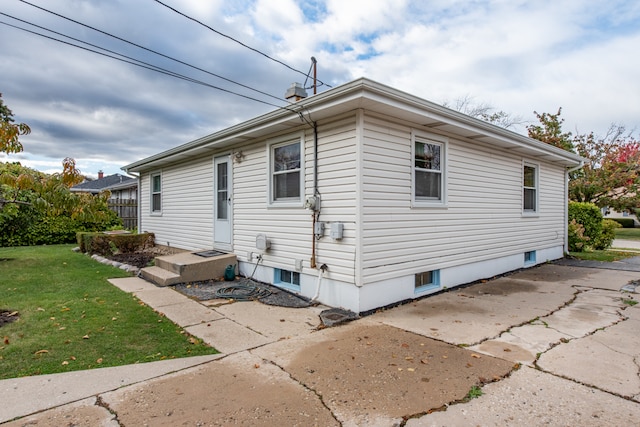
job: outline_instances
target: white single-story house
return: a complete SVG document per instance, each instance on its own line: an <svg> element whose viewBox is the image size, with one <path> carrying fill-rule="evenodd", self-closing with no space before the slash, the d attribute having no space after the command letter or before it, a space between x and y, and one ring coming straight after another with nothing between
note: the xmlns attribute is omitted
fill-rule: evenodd
<svg viewBox="0 0 640 427"><path fill-rule="evenodd" d="M574 154L515 133L370 80L361 78L180 146L123 167L127 173L139 174L141 211L138 229L155 233L157 243L192 250L215 249L236 254L241 273L334 306L360 313L462 284L562 257L567 249L567 205L568 171L581 167L584 159Z"/></svg>

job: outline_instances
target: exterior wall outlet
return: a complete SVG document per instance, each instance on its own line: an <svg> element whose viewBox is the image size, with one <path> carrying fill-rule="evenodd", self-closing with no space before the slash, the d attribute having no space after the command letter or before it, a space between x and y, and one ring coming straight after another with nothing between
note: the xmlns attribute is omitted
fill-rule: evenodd
<svg viewBox="0 0 640 427"><path fill-rule="evenodd" d="M325 226L324 222L316 222L314 228L314 234L319 237L323 235Z"/></svg>
<svg viewBox="0 0 640 427"><path fill-rule="evenodd" d="M295 267L296 271L302 271L303 267L303 260L301 259L296 259L295 262Z"/></svg>

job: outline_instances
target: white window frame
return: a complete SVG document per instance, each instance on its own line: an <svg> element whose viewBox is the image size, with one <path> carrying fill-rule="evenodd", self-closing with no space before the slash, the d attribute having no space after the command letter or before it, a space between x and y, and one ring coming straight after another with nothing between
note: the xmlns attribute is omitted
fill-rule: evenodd
<svg viewBox="0 0 640 427"><path fill-rule="evenodd" d="M440 135L420 132L413 130L411 136L411 195L412 207L428 207L447 208L447 185L448 167L447 163L448 155L448 138ZM416 143L420 143L436 145L440 145L440 172L441 176L440 185L440 199L428 199L416 197L416 168L415 164L416 148L415 150Z"/></svg>
<svg viewBox="0 0 640 427"><path fill-rule="evenodd" d="M150 187L149 185L150 193L150 203L149 207L151 216L152 215L158 216L162 215L163 195L163 181L161 172L155 172L150 174ZM160 194L160 210L154 210L154 195ZM160 192L154 192L154 178L159 176L160 182Z"/></svg>
<svg viewBox="0 0 640 427"><path fill-rule="evenodd" d="M301 132L294 135L288 135L270 140L267 142L267 158L268 166L267 170L268 194L268 207L304 207L305 189L305 154L304 133ZM289 198L278 200L275 199L274 177L274 150L280 147L289 145L299 143L300 149L299 188L299 197Z"/></svg>
<svg viewBox="0 0 640 427"><path fill-rule="evenodd" d="M522 174L521 182L522 186L522 198L521 202L522 212L523 216L538 216L540 211L539 200L540 187L539 178L539 165L531 162L524 161L521 168ZM534 201L535 205L535 209L525 209L525 190L535 190L535 197ZM533 187L526 187L524 182L525 176L525 167L534 168L534 176L535 182Z"/></svg>

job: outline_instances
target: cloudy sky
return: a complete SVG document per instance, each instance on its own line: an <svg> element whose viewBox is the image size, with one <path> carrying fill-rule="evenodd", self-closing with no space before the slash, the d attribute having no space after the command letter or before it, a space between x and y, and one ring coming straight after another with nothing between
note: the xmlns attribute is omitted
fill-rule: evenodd
<svg viewBox="0 0 640 427"><path fill-rule="evenodd" d="M1 0L0 5L0 93L18 121L29 124L33 134L22 138L24 153L0 156L0 161L16 161L46 172L60 171L62 158L72 156L83 173L95 177L100 168L109 174L121 172L119 167L283 106L283 94L292 82L304 82L313 56L318 60L318 78L325 83L320 92L363 76L435 102L453 104L461 97L492 106L526 122L513 130L526 134L525 125L536 121L533 111L553 113L561 106L566 131L604 134L612 123L624 124L637 135L640 125L640 3L636 0L365 0L227 0L28 0ZM100 48L102 53L145 63L202 83L194 83L91 52Z"/></svg>

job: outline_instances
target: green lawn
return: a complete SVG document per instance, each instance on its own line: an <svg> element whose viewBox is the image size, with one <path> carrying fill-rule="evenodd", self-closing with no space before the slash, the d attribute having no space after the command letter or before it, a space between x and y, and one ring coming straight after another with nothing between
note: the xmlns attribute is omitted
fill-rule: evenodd
<svg viewBox="0 0 640 427"><path fill-rule="evenodd" d="M569 255L575 258L585 260L589 260L611 262L626 258L638 256L640 255L638 252L627 252L619 251L603 250L591 250L593 251L579 252L570 252Z"/></svg>
<svg viewBox="0 0 640 427"><path fill-rule="evenodd" d="M616 239L629 240L633 240L640 241L640 228L619 228L615 230L615 235Z"/></svg>
<svg viewBox="0 0 640 427"><path fill-rule="evenodd" d="M0 379L154 361L164 359L217 353L214 349L186 333L179 327L134 297L107 282L107 278L126 277L128 273L113 267L98 263L85 255L73 252L70 245L0 248L0 311L18 311L18 321L0 326Z"/></svg>

